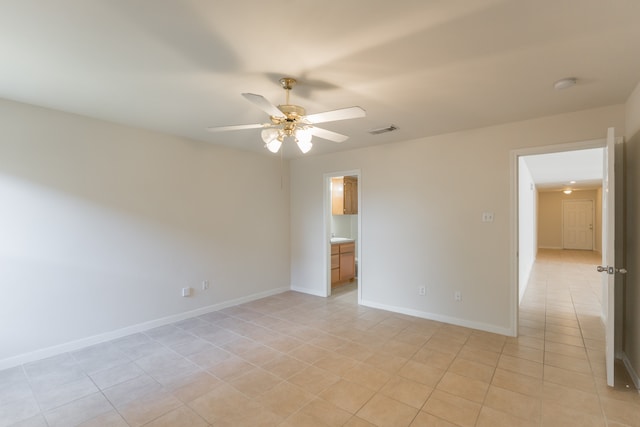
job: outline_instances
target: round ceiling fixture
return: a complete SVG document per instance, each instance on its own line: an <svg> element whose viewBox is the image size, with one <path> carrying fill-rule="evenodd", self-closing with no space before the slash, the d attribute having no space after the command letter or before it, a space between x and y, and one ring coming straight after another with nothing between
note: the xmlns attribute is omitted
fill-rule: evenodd
<svg viewBox="0 0 640 427"><path fill-rule="evenodd" d="M564 78L559 80L555 82L553 86L555 90L561 90L569 88L577 84L577 78L573 77L567 77L569 78Z"/></svg>

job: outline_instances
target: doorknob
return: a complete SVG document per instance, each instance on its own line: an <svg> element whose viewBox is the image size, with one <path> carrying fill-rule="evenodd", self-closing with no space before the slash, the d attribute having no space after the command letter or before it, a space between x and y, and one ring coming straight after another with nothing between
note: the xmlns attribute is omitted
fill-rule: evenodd
<svg viewBox="0 0 640 427"><path fill-rule="evenodd" d="M597 266L597 271L600 272L606 272L609 274L614 274L617 272L621 274L627 274L627 270L624 268L615 268L611 266Z"/></svg>

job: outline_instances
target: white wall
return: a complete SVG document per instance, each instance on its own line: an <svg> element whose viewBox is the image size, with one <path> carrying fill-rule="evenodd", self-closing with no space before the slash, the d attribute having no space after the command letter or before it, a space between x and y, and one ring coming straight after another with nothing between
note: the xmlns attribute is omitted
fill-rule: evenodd
<svg viewBox="0 0 640 427"><path fill-rule="evenodd" d="M535 262L537 253L537 193L532 176L524 158L518 158L519 167L518 210L518 251L519 297L518 301L521 302L527 288L532 268Z"/></svg>
<svg viewBox="0 0 640 427"><path fill-rule="evenodd" d="M334 233L336 237L344 237L353 239L357 239L357 215L331 215L331 221L332 233Z"/></svg>
<svg viewBox="0 0 640 427"><path fill-rule="evenodd" d="M624 324L625 346L623 350L625 354L625 363L633 375L636 387L640 388L640 250L640 84L638 84L626 104L625 108L626 118L625 141L626 155L625 159L626 185L626 266L628 273L625 278L626 282L624 300L626 306Z"/></svg>
<svg viewBox="0 0 640 427"><path fill-rule="evenodd" d="M361 190L360 279L363 303L507 334L513 334L513 315L517 301L517 286L511 276L510 229L510 212L512 204L510 186L517 178L510 176L510 152L514 149L603 138L609 126L624 128L624 105L614 106L432 137L321 156L305 157L291 161L291 278L293 287L311 293L322 294L325 284L323 217L323 174L344 170L361 169ZM481 223L482 211L495 212L494 223ZM418 297L417 288L427 285L427 296ZM462 292L462 302L454 302L454 291Z"/></svg>
<svg viewBox="0 0 640 427"><path fill-rule="evenodd" d="M284 170L286 185L281 188L279 159L221 148L215 146L7 101L0 100L0 367L6 366L151 325L145 322L161 322L247 298L289 289L289 204L288 169ZM189 286L196 290L191 298L181 298L179 289ZM209 290L203 291L199 288L203 279L212 282Z"/></svg>

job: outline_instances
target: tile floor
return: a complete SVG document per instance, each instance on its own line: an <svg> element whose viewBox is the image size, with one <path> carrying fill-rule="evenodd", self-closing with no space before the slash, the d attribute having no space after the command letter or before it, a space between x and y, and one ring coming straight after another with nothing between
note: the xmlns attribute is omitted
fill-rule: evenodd
<svg viewBox="0 0 640 427"><path fill-rule="evenodd" d="M520 337L511 338L358 306L354 285L338 289L330 299L289 292L0 372L0 426L272 426L293 427L316 426L612 426L640 426L640 394L624 386L628 379L621 374L619 388L607 389L605 382L603 329L599 319L599 276L592 267L599 262L591 253L572 251L541 251L520 312Z"/></svg>

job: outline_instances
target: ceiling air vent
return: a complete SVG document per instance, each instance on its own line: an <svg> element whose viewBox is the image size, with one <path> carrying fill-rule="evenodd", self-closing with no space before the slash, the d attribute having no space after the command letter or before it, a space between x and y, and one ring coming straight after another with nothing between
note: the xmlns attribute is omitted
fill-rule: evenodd
<svg viewBox="0 0 640 427"><path fill-rule="evenodd" d="M382 128L372 129L368 131L370 134L375 135L381 134L383 133L390 132L394 131L398 129L397 127L393 125L390 125Z"/></svg>

